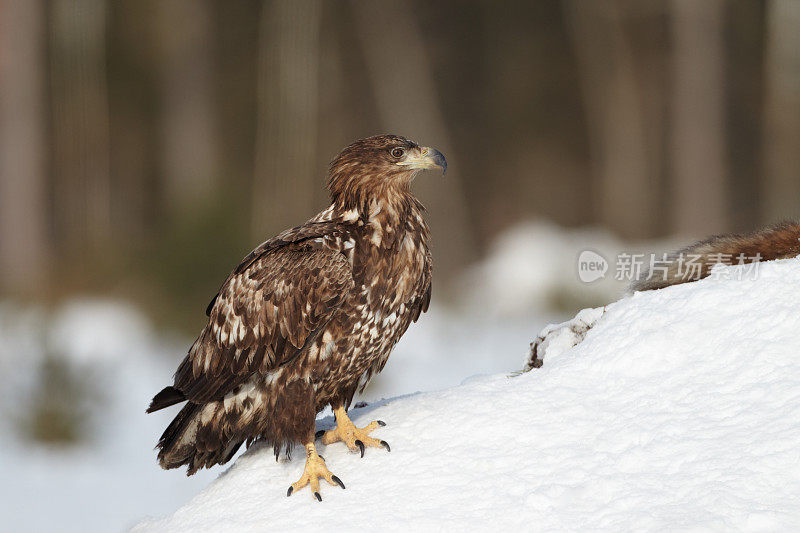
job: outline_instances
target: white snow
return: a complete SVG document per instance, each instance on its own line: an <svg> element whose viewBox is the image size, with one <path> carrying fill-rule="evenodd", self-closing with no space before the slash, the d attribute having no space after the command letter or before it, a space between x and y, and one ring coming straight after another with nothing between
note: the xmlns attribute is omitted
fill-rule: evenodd
<svg viewBox="0 0 800 533"><path fill-rule="evenodd" d="M285 490L303 471L303 453L276 463L270 449L256 445L174 515L141 521L135 532L244 532L248 531L457 530L731 530L756 531L797 530L800 525L800 314L796 297L800 279L800 258L761 265L756 279L711 279L659 291L636 294L611 305L578 345L546 360L543 367L514 378L502 374L473 378L454 388L391 398L351 412L358 425L380 418L389 424L375 433L392 444L392 452L370 448L363 459L337 444L319 448L332 471L347 484L347 490L324 485L320 504L305 489L287 499ZM452 362L451 373L459 373L458 362ZM317 424L330 427L329 416ZM443 354L429 353L430 361Z"/></svg>
<svg viewBox="0 0 800 533"><path fill-rule="evenodd" d="M157 465L154 443L176 412L172 408L148 415L144 411L154 393L170 382L173 373L192 340L156 332L140 312L124 303L93 299L72 300L52 311L11 301L0 301L0 407L0 531L118 532L128 529L145 516L171 513L215 479L224 468L205 470L187 479L182 470L164 471ZM434 301L431 311L403 337L382 374L375 378L359 401L457 385L468 375L498 373L519 364L529 340L531 323L535 329L547 322L544 318L491 320L476 314L447 310ZM69 361L70 366L97 386L98 397L92 402L93 413L85 442L73 447L61 448L32 443L19 435L14 421L24 416L44 354Z"/></svg>

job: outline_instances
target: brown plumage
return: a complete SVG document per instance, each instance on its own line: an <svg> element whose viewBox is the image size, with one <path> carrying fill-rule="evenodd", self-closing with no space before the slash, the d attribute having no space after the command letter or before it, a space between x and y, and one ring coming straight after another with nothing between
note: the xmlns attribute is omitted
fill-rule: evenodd
<svg viewBox="0 0 800 533"><path fill-rule="evenodd" d="M148 412L187 401L158 442L158 459L163 468L186 466L188 474L228 461L242 444L262 439L272 444L277 455L295 441L313 448L315 415L328 405L341 410L336 422L342 425L353 396L384 366L393 347L408 327L428 308L431 292L431 263L428 228L422 216L424 209L410 191L411 181L421 169L447 167L441 153L394 135L382 135L361 140L344 149L331 164L328 183L332 205L302 225L285 231L251 251L225 281L207 308L208 322L177 369L173 384L155 395Z"/></svg>
<svg viewBox="0 0 800 533"><path fill-rule="evenodd" d="M715 264L745 264L757 261L766 261L794 257L800 254L800 224L793 222L783 222L748 234L727 234L714 236L686 247L667 256L666 260L657 262L653 271L646 271L629 287L633 291L652 290L706 278ZM690 259L697 265L696 269L689 264Z"/></svg>

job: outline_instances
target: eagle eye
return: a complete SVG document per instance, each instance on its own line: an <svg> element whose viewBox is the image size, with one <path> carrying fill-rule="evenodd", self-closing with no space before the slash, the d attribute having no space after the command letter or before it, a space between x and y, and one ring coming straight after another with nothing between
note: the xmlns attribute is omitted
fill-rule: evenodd
<svg viewBox="0 0 800 533"><path fill-rule="evenodd" d="M393 148L390 152L391 156L398 159L402 157L405 153L405 151L403 148L395 147L397 148Z"/></svg>

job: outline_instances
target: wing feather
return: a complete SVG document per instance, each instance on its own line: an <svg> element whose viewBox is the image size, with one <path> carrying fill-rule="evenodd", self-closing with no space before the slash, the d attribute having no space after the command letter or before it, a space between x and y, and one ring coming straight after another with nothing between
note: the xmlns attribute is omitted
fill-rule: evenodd
<svg viewBox="0 0 800 533"><path fill-rule="evenodd" d="M288 362L301 352L331 318L353 288L354 284L351 266L344 254L326 247L321 239L312 239L316 233L300 227L296 232L305 235L306 240L284 234L263 245L247 256L228 278L209 306L207 325L176 372L174 387L195 403L218 400L256 372L265 373ZM329 228L317 228L317 234Z"/></svg>

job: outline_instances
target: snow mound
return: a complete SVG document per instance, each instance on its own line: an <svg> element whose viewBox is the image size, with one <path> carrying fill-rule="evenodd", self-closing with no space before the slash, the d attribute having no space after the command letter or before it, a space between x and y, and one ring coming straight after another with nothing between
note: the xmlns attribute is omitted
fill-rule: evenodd
<svg viewBox="0 0 800 533"><path fill-rule="evenodd" d="M207 488L169 518L144 520L134 531L144 532L356 530L451 530L458 529L585 530L796 530L800 522L800 318L796 294L800 283L800 258L761 265L757 279L708 279L655 292L639 293L608 306L604 315L576 346L545 362L543 367L513 378L502 375L474 378L453 389L394 398L351 411L357 425L380 418L389 424L375 433L392 445L392 453L370 448L363 459L338 444L319 448L331 469L347 484L347 490L323 485L323 503L315 502L306 489L287 499L285 490L302 472L304 455L297 450L293 460L276 463L270 449L254 446ZM319 427L329 427L331 418L318 421Z"/></svg>

